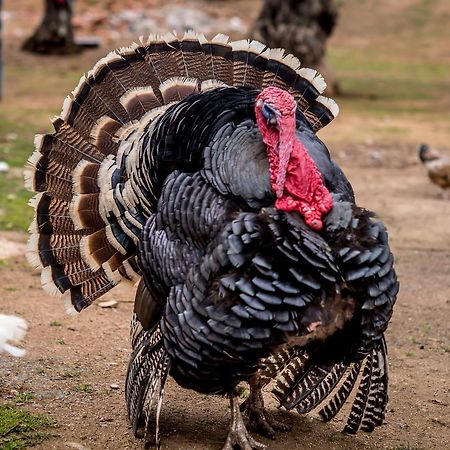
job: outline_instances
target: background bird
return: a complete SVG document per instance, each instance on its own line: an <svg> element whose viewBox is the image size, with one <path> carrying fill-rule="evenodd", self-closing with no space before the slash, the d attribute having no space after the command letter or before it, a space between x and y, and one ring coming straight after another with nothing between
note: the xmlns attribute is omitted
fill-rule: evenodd
<svg viewBox="0 0 450 450"><path fill-rule="evenodd" d="M63 295L69 311L81 311L123 279L138 283L131 327L132 352L126 382L127 409L134 433L151 441L151 406L156 402L156 443L159 447L159 418L167 375L172 376L181 386L208 394L226 395L230 398L232 422L224 449L265 448L249 435L243 421L272 437L276 429L288 429L265 410L261 391L271 379L277 381L274 393L283 407L305 413L321 404L320 414L325 421L336 415L356 385L356 393L345 429L352 434L361 428L369 432L382 423L387 403L387 365L384 335L399 288L384 226L368 211L356 206L352 187L315 133L334 118L339 110L334 102L320 95L326 84L317 72L300 66L299 60L279 49L272 50L255 41L230 42L221 34L210 40L188 31L181 40L174 35L156 36L109 54L95 65L66 99L60 116L53 121L55 133L37 137L26 180L28 187L38 192L31 204L36 208L27 255L31 263L40 268L43 287L51 294ZM240 410L236 388L242 381L250 382L250 395Z"/></svg>
<svg viewBox="0 0 450 450"><path fill-rule="evenodd" d="M418 155L421 162L423 163L427 170L428 175L431 181L443 189L450 189L450 156L443 154L437 150L429 147L427 144L420 144L418 151Z"/></svg>
<svg viewBox="0 0 450 450"><path fill-rule="evenodd" d="M25 350L18 348L10 342L17 342L23 339L28 328L25 320L16 316L0 314L0 353L5 352L17 357L25 356Z"/></svg>

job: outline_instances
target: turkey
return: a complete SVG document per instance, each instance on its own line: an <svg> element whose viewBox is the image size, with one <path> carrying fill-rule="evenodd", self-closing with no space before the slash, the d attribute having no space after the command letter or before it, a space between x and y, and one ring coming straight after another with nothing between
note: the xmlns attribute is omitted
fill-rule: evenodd
<svg viewBox="0 0 450 450"><path fill-rule="evenodd" d="M134 434L160 447L159 420L168 375L182 387L206 394L228 396L231 408L231 424L224 450L265 448L246 431L251 426L272 437L276 429L287 430L265 410L262 390L272 381L275 396L283 407L304 414L318 407L323 420L331 420L355 391L345 431L353 434L360 428L369 432L382 423L387 403L388 375L384 334L399 289L385 227L371 212L356 206L352 187L315 133L337 116L337 104L321 95L326 83L316 71L301 67L297 58L252 40L231 42L222 34L210 40L189 31L181 39L172 34L156 36L108 54L87 73L64 102L61 115L53 120L55 133L37 137L26 180L27 186L38 193L31 202L36 211L27 252L29 261L41 270L42 285L49 294L62 296L69 312L81 311L124 279L138 284L130 330L132 350L126 381L126 404ZM241 382L250 383L250 395L240 406L238 392Z"/></svg>
<svg viewBox="0 0 450 450"><path fill-rule="evenodd" d="M418 151L418 155L421 162L423 163L427 170L428 175L431 181L443 189L450 189L450 156L444 155L438 151L429 147L427 144L420 144Z"/></svg>

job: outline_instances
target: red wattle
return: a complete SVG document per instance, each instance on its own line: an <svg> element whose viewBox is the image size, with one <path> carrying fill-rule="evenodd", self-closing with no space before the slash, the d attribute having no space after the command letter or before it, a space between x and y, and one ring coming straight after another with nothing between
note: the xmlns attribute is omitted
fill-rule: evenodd
<svg viewBox="0 0 450 450"><path fill-rule="evenodd" d="M283 195L275 201L275 208L286 211L296 211L304 217L306 224L316 231L320 231L323 227L322 216L330 211L333 205L333 201L328 189L324 186L321 175L312 159L309 155L304 147L298 140L294 138L294 143L287 170ZM271 180L275 177L271 176Z"/></svg>
<svg viewBox="0 0 450 450"><path fill-rule="evenodd" d="M295 211L302 215L307 225L318 232L323 227L322 216L330 211L333 205L332 197L323 183L321 174L306 149L296 137L296 101L288 92L276 87L270 87L263 90L257 98L255 105L255 117L264 142L266 144L269 163L271 189L276 195L275 208L286 211ZM262 111L265 102L275 111L276 127L269 123Z"/></svg>

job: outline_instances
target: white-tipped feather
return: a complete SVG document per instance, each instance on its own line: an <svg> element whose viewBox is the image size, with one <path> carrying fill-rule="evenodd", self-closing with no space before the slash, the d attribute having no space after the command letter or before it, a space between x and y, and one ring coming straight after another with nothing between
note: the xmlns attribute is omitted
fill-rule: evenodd
<svg viewBox="0 0 450 450"><path fill-rule="evenodd" d="M335 118L339 115L339 107L337 103L332 99L327 97L321 96L319 96L316 100L327 108Z"/></svg>
<svg viewBox="0 0 450 450"><path fill-rule="evenodd" d="M72 95L75 99L77 97L86 83L86 77L84 74L80 79L77 86L72 91Z"/></svg>
<svg viewBox="0 0 450 450"><path fill-rule="evenodd" d="M114 50L110 52L109 52L106 57L107 58L106 63L109 64L114 62L119 61L123 59L118 50Z"/></svg>
<svg viewBox="0 0 450 450"><path fill-rule="evenodd" d="M25 350L19 348L9 343L11 341L19 341L23 339L27 331L28 327L25 320L16 316L0 314L0 352L6 352L16 357L24 356Z"/></svg>
<svg viewBox="0 0 450 450"><path fill-rule="evenodd" d="M141 277L140 274L135 271L132 267L128 260L125 260L122 264L127 274L132 280L135 283L139 281Z"/></svg>
<svg viewBox="0 0 450 450"><path fill-rule="evenodd" d="M102 264L102 268L104 271L109 281L115 284L118 284L121 280L122 277L120 273L116 271L112 271L111 267L109 263L110 262L106 262Z"/></svg>
<svg viewBox="0 0 450 450"><path fill-rule="evenodd" d="M71 108L73 103L73 99L72 99L70 94L68 95L67 95L63 103L63 106L60 114L60 118L66 122L70 114Z"/></svg>
<svg viewBox="0 0 450 450"><path fill-rule="evenodd" d="M197 35L198 40L201 45L202 45L206 44L210 42L203 33L201 33Z"/></svg>
<svg viewBox="0 0 450 450"><path fill-rule="evenodd" d="M131 229L129 229L127 225L124 223L123 219L119 217L117 220L119 225L120 225L125 234L137 243L137 238L138 238ZM126 254L125 252L124 254Z"/></svg>
<svg viewBox="0 0 450 450"><path fill-rule="evenodd" d="M108 155L103 161L99 169L97 177L97 183L100 190L101 195L100 204L100 213L105 223L109 223L107 218L109 210L109 207L106 207L106 203L104 197L108 191L112 188L111 181L111 175L117 167L113 155Z"/></svg>
<svg viewBox="0 0 450 450"><path fill-rule="evenodd" d="M299 75L306 79L317 89L319 93L322 93L326 88L326 83L322 75L315 70L310 68L300 68L297 72Z"/></svg>
<svg viewBox="0 0 450 450"><path fill-rule="evenodd" d="M34 138L34 144L36 151L40 151L40 150L42 147L43 141L45 137L45 135L43 134L36 134Z"/></svg>
<svg viewBox="0 0 450 450"><path fill-rule="evenodd" d="M73 221L75 230L81 230L85 228L84 224L82 222L81 218L79 214L79 204L82 197L80 196L83 194L78 194L73 196L72 200L69 207L69 213L72 220Z"/></svg>
<svg viewBox="0 0 450 450"><path fill-rule="evenodd" d="M154 92L151 86L146 86L142 87L136 87L129 90L124 94L121 96L119 100L122 105L126 110L129 101L134 98L144 94L154 94Z"/></svg>
<svg viewBox="0 0 450 450"><path fill-rule="evenodd" d="M136 120L127 123L117 130L115 139L113 139L121 145L130 146L132 145L132 143L127 140L130 136L134 130L135 130L139 127L140 123L141 122Z"/></svg>
<svg viewBox="0 0 450 450"><path fill-rule="evenodd" d="M198 40L198 35L193 29L189 29L185 31L183 36L182 39L183 40Z"/></svg>
<svg viewBox="0 0 450 450"><path fill-rule="evenodd" d="M297 72L298 74L310 82L313 80L317 73L317 71L313 69L304 67L302 68L300 68Z"/></svg>
<svg viewBox="0 0 450 450"><path fill-rule="evenodd" d="M34 192L35 190L35 185L34 181L35 177L35 170L25 170L24 173L24 185L27 190Z"/></svg>
<svg viewBox="0 0 450 450"><path fill-rule="evenodd" d="M130 212L131 211L125 211L125 218L131 222L134 225L139 228L140 227L142 226L141 222L138 221Z"/></svg>
<svg viewBox="0 0 450 450"><path fill-rule="evenodd" d="M100 71L111 62L116 59L118 55L114 52L110 52L109 54L99 60L94 66L88 73L88 75L90 71L94 77L95 78L99 72Z"/></svg>
<svg viewBox="0 0 450 450"><path fill-rule="evenodd" d="M193 78L181 77L171 77L160 84L159 89L163 97L164 97L165 92L169 89L175 86L179 86L181 85L188 86L192 89L193 93L197 88L198 84L198 80Z"/></svg>
<svg viewBox="0 0 450 450"><path fill-rule="evenodd" d="M105 227L106 235L109 242L116 250L125 255L127 252L126 250L119 242L115 237L110 226L106 226L108 227Z"/></svg>
<svg viewBox="0 0 450 450"><path fill-rule="evenodd" d="M260 54L263 53L266 48L266 45L256 40L252 40L250 43L249 47L249 51L250 51L256 54Z"/></svg>
<svg viewBox="0 0 450 450"><path fill-rule="evenodd" d="M300 60L298 58L291 54L286 54L288 55L285 55L282 61L283 63L291 68L296 71L300 68L301 64Z"/></svg>
<svg viewBox="0 0 450 450"><path fill-rule="evenodd" d="M216 44L228 44L229 42L229 36L221 33L218 34L212 38L210 42Z"/></svg>
<svg viewBox="0 0 450 450"><path fill-rule="evenodd" d="M323 77L320 73L317 73L316 77L313 79L312 83L319 93L323 93L325 90L327 86L327 85Z"/></svg>
<svg viewBox="0 0 450 450"><path fill-rule="evenodd" d="M29 238L26 246L25 255L28 262L34 269L43 269L43 264L39 254L39 234L32 234ZM37 229L37 224L36 227Z"/></svg>
<svg viewBox="0 0 450 450"><path fill-rule="evenodd" d="M223 82L218 80L210 79L211 80L206 80L201 83L200 91L206 91L219 88L222 87L228 87L228 85L227 84Z"/></svg>
<svg viewBox="0 0 450 450"><path fill-rule="evenodd" d="M125 46L121 47L117 50L122 56L127 56L136 54L135 53L135 49L140 46L135 42L132 42L129 46Z"/></svg>
<svg viewBox="0 0 450 450"><path fill-rule="evenodd" d="M68 291L63 295L65 311L68 315L73 316L77 314L77 312L71 302L71 295L70 291Z"/></svg>
<svg viewBox="0 0 450 450"><path fill-rule="evenodd" d="M250 40L246 39L244 40L234 41L230 42L230 44L232 48L233 51L246 51L249 49L250 45Z"/></svg>
<svg viewBox="0 0 450 450"><path fill-rule="evenodd" d="M154 120L160 116L171 106L177 102L171 102L169 103L153 109L147 112L139 121L139 129L138 127L139 132L144 132L145 128L149 126Z"/></svg>
<svg viewBox="0 0 450 450"><path fill-rule="evenodd" d="M100 136L100 132L105 130L104 129L105 125L109 123L114 123L118 122L114 119L108 116L102 116L101 118L97 120L95 125L93 127L90 132L90 137L96 147L100 147L99 140ZM113 135L107 131L104 131L114 139L115 135Z"/></svg>
<svg viewBox="0 0 450 450"><path fill-rule="evenodd" d="M174 30L175 31L165 33L161 36L162 40L169 44L174 41L177 41L178 39L176 31Z"/></svg>
<svg viewBox="0 0 450 450"><path fill-rule="evenodd" d="M108 218L110 214L115 206L115 203L113 193L113 189L105 191L101 191L100 196L100 202L99 212L102 218L105 223L108 223Z"/></svg>
<svg viewBox="0 0 450 450"><path fill-rule="evenodd" d="M39 193L38 193L29 199L28 204L31 207L35 209L36 209L41 200L41 199L44 194L43 192Z"/></svg>
<svg viewBox="0 0 450 450"><path fill-rule="evenodd" d="M85 160L81 160L73 170L72 174L72 178L73 190L74 194L79 194L80 192L81 180L81 176L86 166L87 166L91 163Z"/></svg>
<svg viewBox="0 0 450 450"><path fill-rule="evenodd" d="M47 267L42 268L41 275L41 283L43 288L47 293L49 295L55 297L61 297L62 293L58 288L54 282L52 274L52 270L51 266L47 266Z"/></svg>
<svg viewBox="0 0 450 450"><path fill-rule="evenodd" d="M251 52L258 55L264 52L266 48L266 45L258 41L246 39L246 40L233 41L229 43L231 46L233 51L246 51Z"/></svg>
<svg viewBox="0 0 450 450"><path fill-rule="evenodd" d="M32 154L28 159L27 161L27 165L30 167L36 168L40 160L43 156L40 152L39 150L35 150Z"/></svg>
<svg viewBox="0 0 450 450"><path fill-rule="evenodd" d="M90 250L90 235L81 238L79 245L81 257L85 262L91 269L95 273L101 266L95 259L92 254Z"/></svg>
<svg viewBox="0 0 450 450"><path fill-rule="evenodd" d="M32 235L34 234L38 234L39 230L38 229L37 221L36 217L34 217L28 228L28 232Z"/></svg>
<svg viewBox="0 0 450 450"><path fill-rule="evenodd" d="M268 59L275 60L281 62L282 62L282 60L285 55L285 50L281 48L267 48L262 54L262 56L266 57Z"/></svg>

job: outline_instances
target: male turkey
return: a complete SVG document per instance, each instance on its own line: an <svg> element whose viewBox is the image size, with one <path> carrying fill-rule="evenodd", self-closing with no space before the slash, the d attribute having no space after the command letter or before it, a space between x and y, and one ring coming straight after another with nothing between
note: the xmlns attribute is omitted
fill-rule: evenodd
<svg viewBox="0 0 450 450"><path fill-rule="evenodd" d="M352 433L360 428L369 431L382 423L387 402L387 368L384 335L398 289L385 227L368 211L356 206L351 186L315 133L334 118L338 109L334 101L320 96L326 85L317 71L300 67L299 60L280 49L272 50L255 41L230 42L221 34L210 40L188 31L181 40L170 34L117 50L99 61L65 100L61 115L53 121L55 133L36 138L37 149L29 161L33 168L26 178L29 188L39 192L32 202L36 210L29 246L29 260L41 269L43 286L50 294L62 294L70 310L80 311L124 279L139 282L131 328L132 350L126 384L127 411L135 434L151 439L151 405L156 400L156 443L159 447L158 422L166 379L169 374L183 387L204 393L230 396L232 415L231 428L224 448L265 448L246 433L235 390L240 382L249 381L252 393L242 406L246 419L271 436L276 428L286 429L265 411L260 390L271 380L276 379L274 392L283 407L305 413L322 403L320 413L325 421L336 415L357 383L357 391L345 430Z"/></svg>

